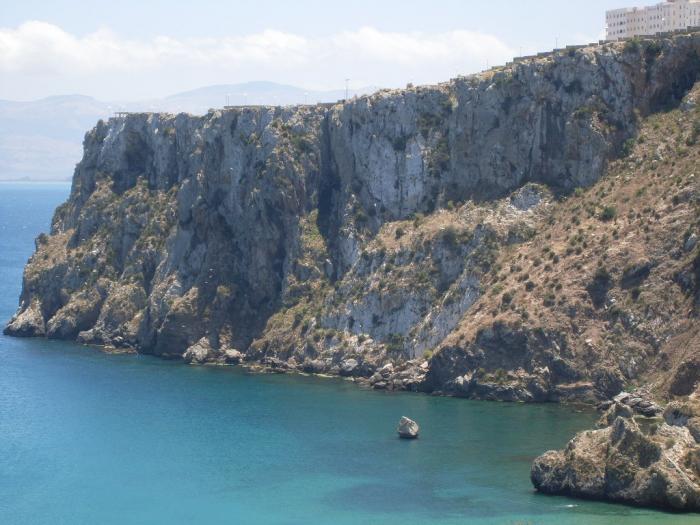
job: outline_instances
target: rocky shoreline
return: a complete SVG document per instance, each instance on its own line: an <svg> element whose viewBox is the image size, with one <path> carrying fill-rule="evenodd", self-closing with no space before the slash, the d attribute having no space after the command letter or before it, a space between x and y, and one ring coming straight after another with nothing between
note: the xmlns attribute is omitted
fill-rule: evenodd
<svg viewBox="0 0 700 525"><path fill-rule="evenodd" d="M50 235L41 235L25 272L19 310L4 330L10 335L47 337L124 348L189 362L257 362L267 366L350 376L377 389L430 391L471 398L517 401L597 401L618 393L626 379L642 374L642 353L659 351L659 322L613 309L610 275L576 297L557 298L564 277L580 271L583 233L560 247L526 258L509 258L551 225L565 195L598 182L640 128L639 117L682 102L697 72L692 57L700 48L700 34L691 32L632 48L621 43L586 47L534 58L434 86L393 90L325 106L232 108L197 117L190 115L134 114L100 123L86 135L84 157L76 169L70 199L56 211ZM605 354L596 339L570 330L573 319L612 323L621 318L634 340L634 359L586 360L587 353ZM522 305L538 295L545 309L560 309L562 320L538 323L545 312ZM654 265L621 280L621 288L645 279ZM678 281L692 293L696 284L692 273ZM515 297L520 289L531 297ZM509 275L515 282L503 289Z"/></svg>
<svg viewBox="0 0 700 525"><path fill-rule="evenodd" d="M531 480L537 490L544 493L618 502L632 505L682 511L700 512L700 414L700 405L697 401L669 403L659 418L636 415L629 405L614 401L601 418L598 429L581 432L574 437L563 451L550 451L535 459L531 472Z"/></svg>
<svg viewBox="0 0 700 525"><path fill-rule="evenodd" d="M367 388L516 402L603 402L607 411L602 428L577 436L565 452L552 452L535 462L532 480L541 491L695 509L695 489L676 480L666 463L688 457L693 446L687 426L663 422L654 434L646 434L646 418L658 417L662 407L653 400L695 395L700 381L700 179L695 173L700 160L700 31L663 37L561 50L433 86L384 91L331 105L227 108L201 116L139 113L99 122L85 137L83 158L76 168L69 200L56 210L50 232L36 238L36 251L25 267L19 309L3 331L11 336L52 338L181 360L196 365L238 365L259 371L308 373L348 378ZM656 501L648 494L658 477L668 486ZM591 448L595 457L579 456L579 443ZM680 470L693 481L693 459ZM619 392L648 384L650 391ZM620 462L633 466L620 472Z"/></svg>

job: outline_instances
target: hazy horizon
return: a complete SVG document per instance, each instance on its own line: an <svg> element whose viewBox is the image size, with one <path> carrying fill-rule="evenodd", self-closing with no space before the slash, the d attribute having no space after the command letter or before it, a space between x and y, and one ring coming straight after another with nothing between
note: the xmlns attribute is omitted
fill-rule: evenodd
<svg viewBox="0 0 700 525"><path fill-rule="evenodd" d="M0 12L0 100L30 101L56 95L83 94L99 100L141 101L212 85L267 81L318 91L343 90L347 79L352 90L372 85L395 89L408 83L429 84L480 71L518 56L565 45L595 42L604 36L604 10L653 1L599 0L576 4L545 0L533 4L504 0L480 3L443 0L434 2L429 9L415 0L375 2L360 0L352 4L315 0L302 0L291 5L270 0L241 1L220 5L212 0L202 0L197 6L156 0L148 3L126 0L117 7L102 0L96 0L90 10L76 0L60 0L49 5L37 0L6 4Z"/></svg>
<svg viewBox="0 0 700 525"><path fill-rule="evenodd" d="M358 0L350 4L329 0L300 0L292 4L271 0L238 0L222 5L214 0L202 0L196 5L182 2L125 0L116 7L105 0L94 0L89 8L77 0L0 2L0 179L67 180L81 157L83 135L100 120L120 111L157 111L203 114L210 108L231 105L286 105L337 101L346 95L367 94L378 89L433 84L503 64L518 56L570 45L591 43L604 37L605 11L612 8L655 3L651 0L595 0L577 3L544 0L534 3L503 0L481 3L452 0L437 0L428 8L416 0Z"/></svg>
<svg viewBox="0 0 700 525"><path fill-rule="evenodd" d="M259 85L267 85L278 88L285 88L313 94L327 94L336 93L342 96L345 91L344 87L336 89L322 90L314 90L302 86L276 82L264 79L255 79L238 83L223 83L204 85L182 91L164 93L155 97L126 99L127 98L106 98L78 92L72 92L58 93L30 99L20 99L0 98L0 102L6 102L22 104L28 104L59 99L80 98L90 99L98 102L120 104L146 103L150 101L162 101L217 88L241 88L245 86L255 87ZM349 90L351 94L366 93L385 88L385 86L359 86ZM269 103L273 104L274 100Z"/></svg>

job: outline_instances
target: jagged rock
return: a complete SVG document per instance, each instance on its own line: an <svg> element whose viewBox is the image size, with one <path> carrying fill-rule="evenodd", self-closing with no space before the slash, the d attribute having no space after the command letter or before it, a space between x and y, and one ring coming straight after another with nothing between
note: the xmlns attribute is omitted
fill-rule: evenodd
<svg viewBox="0 0 700 525"><path fill-rule="evenodd" d="M596 409L600 412L607 412L615 403L614 401L610 400L606 400L601 402L596 405Z"/></svg>
<svg viewBox="0 0 700 525"><path fill-rule="evenodd" d="M230 364L239 364L243 359L243 354L239 351L235 349L226 349L223 353L225 363Z"/></svg>
<svg viewBox="0 0 700 525"><path fill-rule="evenodd" d="M627 404L627 401L632 397L630 393L626 392L621 392L612 398L615 403L622 403Z"/></svg>
<svg viewBox="0 0 700 525"><path fill-rule="evenodd" d="M694 233L690 235L689 235L684 245L684 249L686 252L690 252L697 246L698 242L698 236Z"/></svg>
<svg viewBox="0 0 700 525"><path fill-rule="evenodd" d="M692 401L674 401L667 405L663 412L663 418L668 425L675 426L687 426L689 421L693 418L700 415L700 403Z"/></svg>
<svg viewBox="0 0 700 525"><path fill-rule="evenodd" d="M610 426L618 417L627 418L631 418L635 415L633 409L623 403L615 402L607 410L599 420L597 424L597 428L604 428Z"/></svg>
<svg viewBox="0 0 700 525"><path fill-rule="evenodd" d="M613 398L613 403L625 405L630 408L633 412L648 417L654 417L660 414L663 410L652 398L651 393L645 389L636 389L633 393L623 392L620 393Z"/></svg>
<svg viewBox="0 0 700 525"><path fill-rule="evenodd" d="M261 360L261 364L262 364L270 370L272 371L284 373L290 369L290 364L287 362L275 357L266 357Z"/></svg>
<svg viewBox="0 0 700 525"><path fill-rule="evenodd" d="M74 295L70 298L68 304L59 309L47 324L47 337L51 338L64 339L75 338L80 332L93 326L97 320L101 309L103 298L96 288L90 288Z"/></svg>
<svg viewBox="0 0 700 525"><path fill-rule="evenodd" d="M700 486L698 482L698 472L687 458L695 453L696 445L687 428L673 427L664 424L654 435L645 435L634 420L617 417L611 426L598 430L580 432L563 451L549 451L535 460L531 470L531 480L537 490L547 493L623 502L638 505L688 511L700 511Z"/></svg>
<svg viewBox="0 0 700 525"><path fill-rule="evenodd" d="M187 349L183 355L183 361L194 364L201 364L206 362L212 357L213 353L209 342L206 338L202 338L196 343L187 348Z"/></svg>
<svg viewBox="0 0 700 525"><path fill-rule="evenodd" d="M304 372L311 373L320 373L324 371L327 367L325 362L321 360L309 360L305 361L302 368Z"/></svg>
<svg viewBox="0 0 700 525"><path fill-rule="evenodd" d="M527 184L513 194L510 198L511 204L517 209L525 211L535 207L540 204L548 192L543 187L532 184Z"/></svg>
<svg viewBox="0 0 700 525"><path fill-rule="evenodd" d="M686 359L679 365L672 378L669 390L670 393L677 396L686 396L692 394L696 389L700 380L700 358Z"/></svg>
<svg viewBox="0 0 700 525"><path fill-rule="evenodd" d="M359 362L355 359L347 359L342 362L340 366L340 375L345 376L351 376L358 368Z"/></svg>
<svg viewBox="0 0 700 525"><path fill-rule="evenodd" d="M387 378L393 373L394 367L393 363L388 363L383 366L382 367L379 371L382 377Z"/></svg>
<svg viewBox="0 0 700 525"><path fill-rule="evenodd" d="M416 439L419 434L420 428L417 422L416 422L411 419L404 416L400 421L397 430L399 437L403 439Z"/></svg>
<svg viewBox="0 0 700 525"><path fill-rule="evenodd" d="M46 335L46 330L44 318L42 314L39 300L35 299L27 306L20 309L3 331L5 335L10 335L18 337L37 337Z"/></svg>

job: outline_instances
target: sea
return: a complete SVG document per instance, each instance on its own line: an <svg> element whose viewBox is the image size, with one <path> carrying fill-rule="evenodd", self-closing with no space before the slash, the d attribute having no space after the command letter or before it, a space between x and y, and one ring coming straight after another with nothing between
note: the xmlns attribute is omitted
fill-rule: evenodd
<svg viewBox="0 0 700 525"><path fill-rule="evenodd" d="M542 451L563 447L576 431L592 427L597 415L588 408L550 404L530 405L471 401L416 394L367 391L346 380L302 376L253 374L239 368L197 367L136 354L116 355L72 343L0 336L0 524L433 524L497 524L508 525L563 524L698 524L700 516L666 513L613 504L542 495L534 492L529 479L530 462ZM17 307L24 264L33 252L35 236L48 231L53 211L69 195L69 184L0 183L0 321L5 324ZM421 424L420 439L408 442L397 438L396 427L401 416L411 417Z"/></svg>

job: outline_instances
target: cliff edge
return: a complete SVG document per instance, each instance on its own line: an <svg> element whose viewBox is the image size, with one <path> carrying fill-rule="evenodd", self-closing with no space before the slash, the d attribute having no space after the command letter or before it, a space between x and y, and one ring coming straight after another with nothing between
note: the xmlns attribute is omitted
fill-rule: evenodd
<svg viewBox="0 0 700 525"><path fill-rule="evenodd" d="M336 373L380 389L424 390L477 398L531 401L610 398L630 382L653 382L664 397L676 390L691 394L696 387L699 286L697 138L700 130L694 85L700 71L700 33L563 50L433 86L379 92L333 105L285 107L250 107L213 111L205 115L134 114L100 123L85 136L83 158L76 168L70 198L55 213L50 234L40 236L25 270L19 310L4 330L6 334L66 339L205 363L254 363L281 370Z"/></svg>

